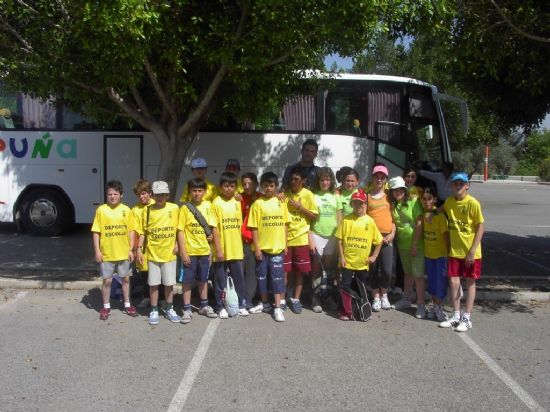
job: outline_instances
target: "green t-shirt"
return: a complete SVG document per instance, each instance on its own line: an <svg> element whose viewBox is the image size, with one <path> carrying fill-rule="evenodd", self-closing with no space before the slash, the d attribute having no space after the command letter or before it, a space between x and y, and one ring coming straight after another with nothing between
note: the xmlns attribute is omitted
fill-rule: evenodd
<svg viewBox="0 0 550 412"><path fill-rule="evenodd" d="M334 235L337 225L337 200L336 195L329 192L319 192L315 194L315 198L319 211L319 216L317 220L312 223L312 231L320 236L327 237Z"/></svg>
<svg viewBox="0 0 550 412"><path fill-rule="evenodd" d="M397 232L397 245L399 249L410 250L412 246L412 241L417 218L419 216L423 214L423 209L421 203L416 199L409 199L406 206L402 203L397 204L393 210L392 213ZM418 248L423 250L423 239L421 237L418 243Z"/></svg>
<svg viewBox="0 0 550 412"><path fill-rule="evenodd" d="M353 191L348 191L344 189L342 189L340 193L337 197L337 208L338 210L342 210L342 216L344 217L352 213L353 212L353 208L351 207L350 202L352 194L358 191L358 189L354 189Z"/></svg>

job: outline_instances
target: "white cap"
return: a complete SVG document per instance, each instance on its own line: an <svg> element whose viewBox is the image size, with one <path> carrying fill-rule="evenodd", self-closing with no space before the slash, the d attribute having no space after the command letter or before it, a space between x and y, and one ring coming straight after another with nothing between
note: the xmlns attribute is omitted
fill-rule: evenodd
<svg viewBox="0 0 550 412"><path fill-rule="evenodd" d="M402 188L406 188L406 185L404 179L400 176L399 176L391 178L388 182L389 188L393 190L394 189Z"/></svg>
<svg viewBox="0 0 550 412"><path fill-rule="evenodd" d="M162 181L155 181L152 186L152 190L153 194L168 194L170 193L168 184L166 182Z"/></svg>

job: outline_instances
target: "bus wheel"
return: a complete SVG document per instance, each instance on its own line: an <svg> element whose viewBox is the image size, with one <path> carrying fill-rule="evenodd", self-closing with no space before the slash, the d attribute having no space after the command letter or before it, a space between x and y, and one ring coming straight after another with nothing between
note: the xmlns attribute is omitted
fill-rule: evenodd
<svg viewBox="0 0 550 412"><path fill-rule="evenodd" d="M25 196L20 206L21 216L21 221L25 229L31 234L41 236L53 236L57 235L67 228L67 226L70 221L69 208L64 198L54 190L44 189L35 189Z"/></svg>

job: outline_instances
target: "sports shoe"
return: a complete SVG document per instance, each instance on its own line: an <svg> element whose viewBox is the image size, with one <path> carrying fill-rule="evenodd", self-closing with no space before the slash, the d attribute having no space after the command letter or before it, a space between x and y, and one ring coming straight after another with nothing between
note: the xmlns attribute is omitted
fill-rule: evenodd
<svg viewBox="0 0 550 412"><path fill-rule="evenodd" d="M338 313L340 314L338 316L339 320L345 321L349 321L350 319L350 317L342 313Z"/></svg>
<svg viewBox="0 0 550 412"><path fill-rule="evenodd" d="M199 309L199 314L207 317L208 318L217 318L218 316L216 312L214 311L212 307L207 305Z"/></svg>
<svg viewBox="0 0 550 412"><path fill-rule="evenodd" d="M101 308L99 317L101 321L102 320L107 320L110 315L111 311L110 309L106 308Z"/></svg>
<svg viewBox="0 0 550 412"><path fill-rule="evenodd" d="M148 322L151 325L157 325L159 322L159 315L158 311L155 310L150 312Z"/></svg>
<svg viewBox="0 0 550 412"><path fill-rule="evenodd" d="M280 308L284 311L288 310L287 309L286 298L285 300L281 300L280 304Z"/></svg>
<svg viewBox="0 0 550 412"><path fill-rule="evenodd" d="M179 315L177 314L173 308L169 308L171 309L163 309L165 318L169 320L174 323L180 323L181 319Z"/></svg>
<svg viewBox="0 0 550 412"><path fill-rule="evenodd" d="M183 324L187 324L191 322L192 318L192 314L191 310L184 310L180 321Z"/></svg>
<svg viewBox="0 0 550 412"><path fill-rule="evenodd" d="M447 320L447 316L441 307L435 307L433 311L434 314L436 319L438 322L442 322Z"/></svg>
<svg viewBox="0 0 550 412"><path fill-rule="evenodd" d="M382 296L381 301L381 307L383 310L387 310L391 309L391 305L389 301L387 296Z"/></svg>
<svg viewBox="0 0 550 412"><path fill-rule="evenodd" d="M221 319L227 319L229 317L228 314L227 310L224 308L223 308L218 311L218 315L220 318Z"/></svg>
<svg viewBox="0 0 550 412"><path fill-rule="evenodd" d="M125 307L124 312L125 313L130 316L133 317L137 317L138 315L136 308L133 306L128 306L130 307Z"/></svg>
<svg viewBox="0 0 550 412"><path fill-rule="evenodd" d="M467 319L463 316L460 321L458 325L456 326L455 331L460 332L465 332L472 328L472 324L471 320Z"/></svg>
<svg viewBox="0 0 550 412"><path fill-rule="evenodd" d="M241 316L249 316L250 313L249 312L246 308L240 308L239 311L238 315Z"/></svg>
<svg viewBox="0 0 550 412"><path fill-rule="evenodd" d="M381 301L379 298L375 298L373 301L372 306L372 310L376 312L379 312L382 308Z"/></svg>
<svg viewBox="0 0 550 412"><path fill-rule="evenodd" d="M280 307L274 309L273 314L274 320L278 322L284 322L285 320L285 318L282 310Z"/></svg>
<svg viewBox="0 0 550 412"><path fill-rule="evenodd" d="M411 300L407 297L403 297L397 301L394 305L395 309L400 310L409 309L411 306Z"/></svg>
<svg viewBox="0 0 550 412"><path fill-rule="evenodd" d="M441 322L440 324L439 322L439 327L445 328L449 328L452 327L456 328L460 322L460 318L454 315L451 318Z"/></svg>
<svg viewBox="0 0 550 412"><path fill-rule="evenodd" d="M415 317L419 319L424 319L426 316L425 304L417 304L417 308Z"/></svg>
<svg viewBox="0 0 550 412"><path fill-rule="evenodd" d="M436 318L435 312L435 308L431 309L427 309L426 314L426 318L432 320Z"/></svg>
<svg viewBox="0 0 550 412"><path fill-rule="evenodd" d="M291 299L291 309L294 314L300 314L302 311L302 307L299 299Z"/></svg>
<svg viewBox="0 0 550 412"><path fill-rule="evenodd" d="M312 311L315 313L322 313L323 309L321 305L319 297L315 295L313 295L312 298Z"/></svg>

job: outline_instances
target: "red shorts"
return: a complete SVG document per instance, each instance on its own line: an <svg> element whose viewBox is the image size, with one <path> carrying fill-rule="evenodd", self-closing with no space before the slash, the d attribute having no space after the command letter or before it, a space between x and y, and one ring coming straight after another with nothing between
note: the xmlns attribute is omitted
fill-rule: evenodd
<svg viewBox="0 0 550 412"><path fill-rule="evenodd" d="M448 257L447 268L448 266L448 277L459 277L479 279L481 276L482 259L474 259L473 264L467 268L465 264L465 259L463 259L452 257Z"/></svg>
<svg viewBox="0 0 550 412"><path fill-rule="evenodd" d="M309 245L302 246L292 246L288 247L288 251L285 255L284 268L285 273L288 273L292 271L295 272L307 273L311 271L310 252Z"/></svg>

